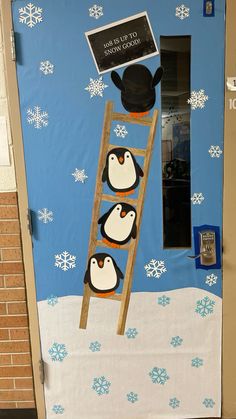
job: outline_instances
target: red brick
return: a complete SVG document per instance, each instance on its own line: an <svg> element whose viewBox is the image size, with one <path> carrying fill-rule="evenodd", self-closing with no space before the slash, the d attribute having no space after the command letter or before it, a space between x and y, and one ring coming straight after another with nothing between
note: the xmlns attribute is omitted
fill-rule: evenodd
<svg viewBox="0 0 236 419"><path fill-rule="evenodd" d="M0 234L13 234L20 233L20 228L19 221L1 221L0 219Z"/></svg>
<svg viewBox="0 0 236 419"><path fill-rule="evenodd" d="M29 366L4 366L0 367L0 377L32 377L32 368Z"/></svg>
<svg viewBox="0 0 236 419"><path fill-rule="evenodd" d="M18 407L16 402L0 402L0 409L16 409Z"/></svg>
<svg viewBox="0 0 236 419"><path fill-rule="evenodd" d="M2 355L1 353L0 358L0 366L4 365L8 365L11 364L11 355L6 354Z"/></svg>
<svg viewBox="0 0 236 419"><path fill-rule="evenodd" d="M23 263L19 262L1 262L0 265L0 275L3 274L13 274L24 273Z"/></svg>
<svg viewBox="0 0 236 419"><path fill-rule="evenodd" d="M16 205L17 203L17 193L15 192L3 192L5 193L0 193L0 205Z"/></svg>
<svg viewBox="0 0 236 419"><path fill-rule="evenodd" d="M35 408L35 402L33 401L31 402L17 402L17 408L20 409Z"/></svg>
<svg viewBox="0 0 236 419"><path fill-rule="evenodd" d="M21 246L21 239L19 234L10 234L12 235L5 234L1 234L0 237L0 248L9 247L17 247Z"/></svg>
<svg viewBox="0 0 236 419"><path fill-rule="evenodd" d="M0 400L3 401L30 401L34 399L33 391L31 390L12 390L14 391L9 390L11 391L6 391L0 392Z"/></svg>
<svg viewBox="0 0 236 419"><path fill-rule="evenodd" d="M23 316L0 316L0 328L8 328L6 327L13 328L24 327L28 327L28 319L26 315L21 315Z"/></svg>
<svg viewBox="0 0 236 419"><path fill-rule="evenodd" d="M13 354L12 356L12 360L14 365L26 365L31 366L31 357L29 353L27 354Z"/></svg>
<svg viewBox="0 0 236 419"><path fill-rule="evenodd" d="M5 286L4 281L4 276L0 276L0 288L3 288Z"/></svg>
<svg viewBox="0 0 236 419"><path fill-rule="evenodd" d="M22 253L20 248L15 248L17 249L2 249L2 261L21 261L22 259Z"/></svg>
<svg viewBox="0 0 236 419"><path fill-rule="evenodd" d="M18 219L18 210L17 206L0 206L0 219L9 219L7 220L14 219Z"/></svg>
<svg viewBox="0 0 236 419"><path fill-rule="evenodd" d="M2 315L7 314L6 307L6 303L0 303L0 315Z"/></svg>
<svg viewBox="0 0 236 419"><path fill-rule="evenodd" d="M8 314L27 314L27 308L26 303L9 303L7 304L8 308Z"/></svg>
<svg viewBox="0 0 236 419"><path fill-rule="evenodd" d="M29 331L26 327L26 329L10 329L10 339L13 340L29 340Z"/></svg>
<svg viewBox="0 0 236 419"><path fill-rule="evenodd" d="M21 301L25 301L26 299L25 290L23 289L15 289L11 288L13 289L0 289L0 301L4 302Z"/></svg>
<svg viewBox="0 0 236 419"><path fill-rule="evenodd" d="M16 276L10 275L6 276L5 275L5 280L6 288L25 288L25 286L24 275L18 275Z"/></svg>
<svg viewBox="0 0 236 419"><path fill-rule="evenodd" d="M15 387L18 389L33 389L33 379L31 378L18 378L20 379L15 379Z"/></svg>
<svg viewBox="0 0 236 419"><path fill-rule="evenodd" d="M14 389L14 383L13 379L0 379L0 390L3 389Z"/></svg>
<svg viewBox="0 0 236 419"><path fill-rule="evenodd" d="M9 333L8 329L0 329L0 340L9 340Z"/></svg>
<svg viewBox="0 0 236 419"><path fill-rule="evenodd" d="M25 341L14 342L10 341L8 342L0 342L0 352L3 353L16 353L25 352L29 352L30 348L29 342Z"/></svg>

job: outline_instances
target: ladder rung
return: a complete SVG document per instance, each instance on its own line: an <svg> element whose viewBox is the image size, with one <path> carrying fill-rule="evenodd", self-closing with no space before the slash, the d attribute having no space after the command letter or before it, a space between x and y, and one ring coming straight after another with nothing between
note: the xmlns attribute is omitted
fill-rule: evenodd
<svg viewBox="0 0 236 419"><path fill-rule="evenodd" d="M106 300L110 300L121 301L121 294L116 294L109 296L105 297L101 297L94 293L92 293L91 296L92 297L101 299Z"/></svg>
<svg viewBox="0 0 236 419"><path fill-rule="evenodd" d="M132 205L137 205L137 199L127 198L128 197L123 197L112 195L102 194L102 200L105 201L117 203L122 202Z"/></svg>
<svg viewBox="0 0 236 419"><path fill-rule="evenodd" d="M141 125L147 126L151 126L152 122L152 118L151 117L139 118L135 118L125 114L119 113L113 113L112 115L112 119L115 120L129 123Z"/></svg>
<svg viewBox="0 0 236 419"><path fill-rule="evenodd" d="M104 242L101 240L97 240L96 242L96 246L99 247L104 247L109 248L111 249L112 247L108 245ZM117 247L117 249L124 250L129 250L129 245L127 244L125 245L123 245L119 247Z"/></svg>
<svg viewBox="0 0 236 419"><path fill-rule="evenodd" d="M128 149L131 153L135 155L144 157L146 153L146 150L144 149L134 148L126 146L124 148ZM108 149L109 151L116 147L122 147L117 145L111 144L109 144Z"/></svg>

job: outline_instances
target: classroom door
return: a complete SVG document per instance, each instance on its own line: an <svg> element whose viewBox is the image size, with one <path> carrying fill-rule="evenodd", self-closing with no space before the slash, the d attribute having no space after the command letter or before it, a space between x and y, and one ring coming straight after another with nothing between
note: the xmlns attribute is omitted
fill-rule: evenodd
<svg viewBox="0 0 236 419"><path fill-rule="evenodd" d="M145 0L112 2L105 0L98 4L75 0L39 0L33 3L15 0L12 9L16 46L16 61L29 205L32 222L32 237L38 308L45 375L45 398L48 418L110 419L183 418L221 417L221 356L222 278L221 265L222 219L225 1L188 0L183 4L175 0Z"/></svg>

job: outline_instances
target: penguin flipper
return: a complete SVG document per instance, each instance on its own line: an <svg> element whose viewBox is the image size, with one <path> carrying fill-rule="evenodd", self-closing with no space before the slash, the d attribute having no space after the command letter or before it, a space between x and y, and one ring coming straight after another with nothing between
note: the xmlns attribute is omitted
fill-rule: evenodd
<svg viewBox="0 0 236 419"><path fill-rule="evenodd" d="M90 281L90 274L89 269L87 269L84 277L84 284L91 282Z"/></svg>
<svg viewBox="0 0 236 419"><path fill-rule="evenodd" d="M106 213L100 217L98 221L98 224L102 224L106 222L107 218L107 213Z"/></svg>
<svg viewBox="0 0 236 419"><path fill-rule="evenodd" d="M136 222L133 226L131 233L131 237L134 239L136 239L137 233L137 229Z"/></svg>
<svg viewBox="0 0 236 419"><path fill-rule="evenodd" d="M144 173L142 169L136 161L136 166L137 172L140 177L143 177L144 175Z"/></svg>
<svg viewBox="0 0 236 419"><path fill-rule="evenodd" d="M108 175L108 170L107 165L106 165L103 171L102 176L102 181L103 183L107 181Z"/></svg>
<svg viewBox="0 0 236 419"><path fill-rule="evenodd" d="M152 86L153 88L161 81L164 71L163 67L159 67L156 71L154 76L153 79Z"/></svg>
<svg viewBox="0 0 236 419"><path fill-rule="evenodd" d="M112 71L111 74L111 78L116 87L123 92L125 91L125 88L121 79L119 75L116 71Z"/></svg>

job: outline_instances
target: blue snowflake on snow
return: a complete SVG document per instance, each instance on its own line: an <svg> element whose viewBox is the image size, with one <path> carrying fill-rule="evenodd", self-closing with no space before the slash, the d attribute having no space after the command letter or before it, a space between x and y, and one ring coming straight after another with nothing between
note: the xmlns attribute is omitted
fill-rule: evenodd
<svg viewBox="0 0 236 419"><path fill-rule="evenodd" d="M170 304L170 300L171 300L170 298L164 295L163 296L158 298L158 304L164 307Z"/></svg>
<svg viewBox="0 0 236 419"><path fill-rule="evenodd" d="M101 349L101 344L97 341L93 342L91 342L89 348L92 352L99 352Z"/></svg>
<svg viewBox="0 0 236 419"><path fill-rule="evenodd" d="M201 300L197 301L197 306L195 310L196 313L200 314L201 317L205 317L208 315L213 313L213 308L215 304L215 301L211 300L210 298L206 296Z"/></svg>
<svg viewBox="0 0 236 419"><path fill-rule="evenodd" d="M53 307L58 303L58 297L54 295L50 295L47 299L48 306L49 305Z"/></svg>
<svg viewBox="0 0 236 419"><path fill-rule="evenodd" d="M65 409L60 405L54 405L52 409L55 414L63 414Z"/></svg>
<svg viewBox="0 0 236 419"><path fill-rule="evenodd" d="M52 346L48 351L53 361L57 361L62 362L64 359L68 354L66 350L66 348L64 344L55 343L54 342Z"/></svg>
<svg viewBox="0 0 236 419"><path fill-rule="evenodd" d="M128 339L135 339L138 334L138 332L136 328L130 328L126 331L126 335Z"/></svg>
<svg viewBox="0 0 236 419"><path fill-rule="evenodd" d="M173 408L174 409L178 408L180 405L180 401L176 398L172 398L171 400L170 398L169 405L169 406Z"/></svg>
<svg viewBox="0 0 236 419"><path fill-rule="evenodd" d="M127 394L127 400L133 404L138 401L138 395L136 393L130 392L131 393Z"/></svg>
<svg viewBox="0 0 236 419"><path fill-rule="evenodd" d="M203 366L203 359L201 359L197 357L193 359L192 360L192 367L199 368L202 366Z"/></svg>
<svg viewBox="0 0 236 419"><path fill-rule="evenodd" d="M215 404L216 403L212 400L214 399L209 398L211 399L205 398L204 402L203 400L203 404L204 404L206 408L213 408Z"/></svg>
<svg viewBox="0 0 236 419"><path fill-rule="evenodd" d="M172 338L172 339L170 343L173 347L177 347L182 345L183 341L183 339L181 337L177 336L173 337Z"/></svg>
<svg viewBox="0 0 236 419"><path fill-rule="evenodd" d="M171 377L169 377L165 368L162 368L154 367L150 373L149 374L150 378L151 377L153 383L163 385L167 382L166 381Z"/></svg>
<svg viewBox="0 0 236 419"><path fill-rule="evenodd" d="M96 391L96 392L99 396L102 395L109 394L109 388L111 385L111 383L109 381L108 382L104 376L100 376L102 377L94 378L93 383L92 389Z"/></svg>

